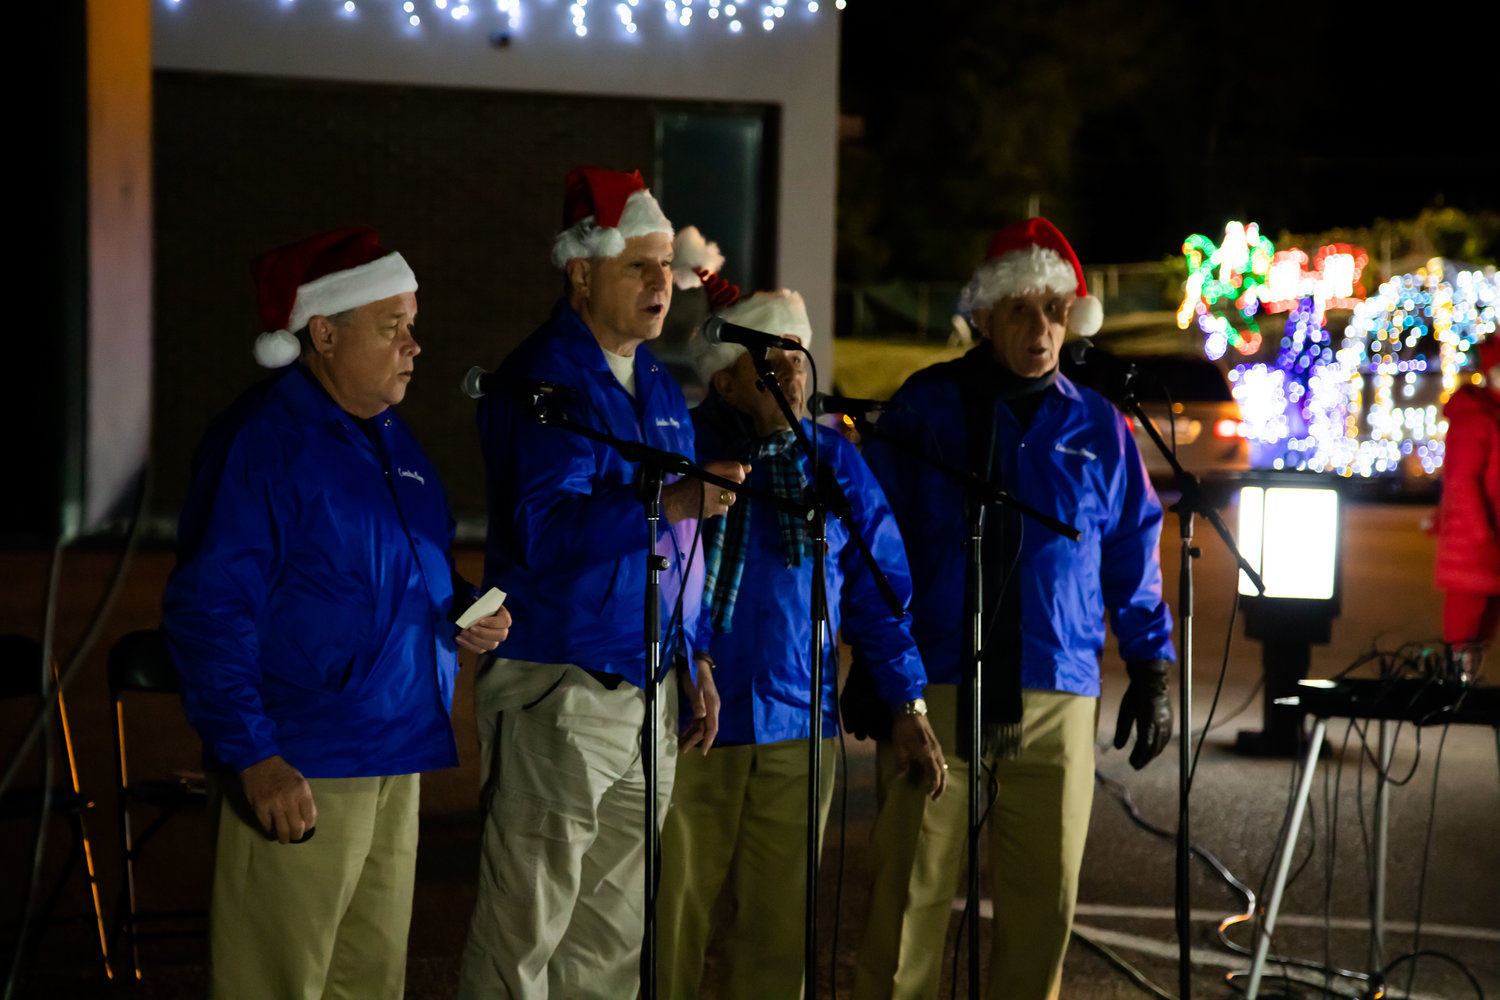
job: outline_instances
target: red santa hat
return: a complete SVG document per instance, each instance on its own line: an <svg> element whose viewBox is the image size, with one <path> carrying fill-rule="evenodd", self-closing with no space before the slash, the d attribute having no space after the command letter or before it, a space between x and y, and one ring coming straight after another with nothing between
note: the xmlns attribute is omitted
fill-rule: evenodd
<svg viewBox="0 0 1500 1000"><path fill-rule="evenodd" d="M565 184L563 230L554 240L550 258L556 267L565 270L568 260L575 258L613 257L624 251L627 239L661 232L671 239L673 228L637 171L627 173L590 167L578 167L569 172Z"/></svg>
<svg viewBox="0 0 1500 1000"><path fill-rule="evenodd" d="M295 332L303 329L314 315L328 316L407 292L415 292L418 286L414 273L399 253L381 248L375 228L368 226L351 226L323 233L266 252L255 258L250 267L255 282L262 331L254 346L255 359L266 368L282 367L295 361L301 352Z"/></svg>
<svg viewBox="0 0 1500 1000"><path fill-rule="evenodd" d="M1049 291L1062 294L1076 293L1077 299L1069 313L1068 327L1071 332L1086 337L1095 334L1102 324L1103 310L1101 301L1088 293L1081 265L1070 244L1057 228L1044 218L1035 217L999 230L993 237L985 263L979 267L964 290L962 302L969 310L990 308L998 299L1036 291Z"/></svg>

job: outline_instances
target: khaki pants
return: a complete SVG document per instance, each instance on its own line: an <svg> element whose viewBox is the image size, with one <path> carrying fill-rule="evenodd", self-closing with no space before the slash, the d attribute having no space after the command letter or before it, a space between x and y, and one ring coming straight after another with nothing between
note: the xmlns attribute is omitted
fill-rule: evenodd
<svg viewBox="0 0 1500 1000"><path fill-rule="evenodd" d="M637 994L644 911L644 854L645 788L640 752L645 694L627 683L611 691L579 667L494 659L485 665L476 682L476 711L485 785L485 820L477 899L462 960L459 995L466 998L628 998ZM658 824L670 801L676 757L677 688L670 679L658 690Z"/></svg>
<svg viewBox="0 0 1500 1000"><path fill-rule="evenodd" d="M211 912L212 996L218 1000L314 1000L319 997L370 1000L403 996L418 830L419 774L384 777L309 780L317 810L316 833L304 844L283 845L269 839L232 807L230 793L221 802Z"/></svg>
<svg viewBox="0 0 1500 1000"><path fill-rule="evenodd" d="M1025 690L1023 694L1023 747L1018 759L993 762L998 792L988 820L994 911L993 941L985 994L992 1000L1046 1000L1057 997L1064 955L1069 941L1093 792L1098 699L1059 692ZM954 756L957 687L933 684L925 690L934 731L949 753L949 784L937 803L895 775L895 754L883 743L878 751L880 810L873 836L874 880L870 914L856 969L855 998L931 998L937 994L947 928L967 852L967 763Z"/></svg>
<svg viewBox="0 0 1500 1000"><path fill-rule="evenodd" d="M698 996L715 903L727 882L735 904L735 922L719 929L728 946L730 967L721 994L724 1000L791 999L802 994L804 961L804 919L809 741L801 739L768 744L712 748L705 758L694 748L680 757L674 794L663 837L658 984L665 1000L692 1000ZM820 848L833 793L837 739L823 739L818 823Z"/></svg>

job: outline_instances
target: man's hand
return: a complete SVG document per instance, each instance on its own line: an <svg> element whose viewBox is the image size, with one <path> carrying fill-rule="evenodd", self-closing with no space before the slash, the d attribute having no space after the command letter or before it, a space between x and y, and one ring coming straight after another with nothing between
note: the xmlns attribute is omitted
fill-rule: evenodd
<svg viewBox="0 0 1500 1000"><path fill-rule="evenodd" d="M735 500L735 494L715 485L684 477L663 488L662 495L663 512L669 523L674 524L686 519L699 517L701 499L701 516L705 519L726 513ZM706 466L707 471L737 483L743 483L750 471L750 466L731 461L715 461Z"/></svg>
<svg viewBox="0 0 1500 1000"><path fill-rule="evenodd" d="M941 747L924 714L896 714L893 720L891 742L899 763L899 768L913 784L925 786L930 797L934 800L938 799L945 789L947 780L947 767Z"/></svg>
<svg viewBox="0 0 1500 1000"><path fill-rule="evenodd" d="M511 616L506 608L502 607L494 614L477 620L467 628L458 633L456 639L459 646L471 652L483 654L491 651L507 638L508 629L512 622Z"/></svg>
<svg viewBox="0 0 1500 1000"><path fill-rule="evenodd" d="M1130 682L1120 706L1113 746L1122 750L1128 739L1132 725L1137 729L1137 738L1129 759L1133 768L1140 770L1167 747L1173 730L1173 713L1168 688L1168 660L1152 660L1126 663Z"/></svg>
<svg viewBox="0 0 1500 1000"><path fill-rule="evenodd" d="M693 712L693 722L679 737L679 748L684 751L701 744L701 753L706 756L717 734L720 700L713 678L713 670L709 661L702 657L697 657L697 684L695 685L689 671L684 669L679 672L679 681Z"/></svg>
<svg viewBox="0 0 1500 1000"><path fill-rule="evenodd" d="M315 825L317 812L310 786L303 775L278 755L258 762L240 772L243 787L250 805L263 829L284 845L299 840Z"/></svg>

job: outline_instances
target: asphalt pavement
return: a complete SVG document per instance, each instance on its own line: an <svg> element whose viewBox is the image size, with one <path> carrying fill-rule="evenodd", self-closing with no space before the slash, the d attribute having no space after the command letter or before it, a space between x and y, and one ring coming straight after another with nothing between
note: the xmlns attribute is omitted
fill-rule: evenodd
<svg viewBox="0 0 1500 1000"><path fill-rule="evenodd" d="M1331 721L1329 748L1313 775L1309 806L1272 949L1292 962L1270 965L1261 996L1359 996L1370 986L1311 966L1361 973L1416 949L1428 954L1393 969L1388 996L1403 996L1414 964L1413 997L1500 997L1500 756L1495 729L1471 725L1402 727L1396 732L1391 785L1383 955L1371 955L1376 729ZM1106 650L1098 786L1080 892L1078 934L1068 956L1062 995L1070 1000L1121 1000L1149 995L1096 948L1107 948L1174 997L1178 992L1178 946L1173 924L1175 827L1178 797L1177 744L1140 773L1129 768L1125 753L1104 748L1126 680L1117 656ZM1261 649L1237 624L1226 652L1235 575L1218 540L1199 522L1197 537L1193 727L1200 731L1209 715L1221 664L1228 666L1190 794L1192 840L1263 903L1298 769L1294 761L1240 756L1232 748L1237 730L1259 728ZM1432 541L1420 528L1431 507L1355 504L1346 512L1343 609L1329 644L1313 648L1312 675L1330 678L1369 653L1435 639L1441 600L1431 585ZM462 766L424 777L422 838L409 958L408 997L452 998L477 866L476 764L468 686L461 679L455 712ZM193 997L206 993L203 916L165 922L142 946L143 979L131 986L124 948L113 950L114 981L101 978L82 882L70 879L21 981L17 997ZM114 818L111 710L104 686L104 652L115 637L154 624L170 555L143 551L67 700L81 784L96 802L88 825L107 918L115 914L121 878ZM868 891L868 839L874 811L874 755L871 745L850 740L821 868L819 996L847 997ZM1252 930L1246 897L1203 859L1191 866L1192 995L1208 998L1241 996ZM146 908L201 909L206 903L210 857L206 823L190 813L163 827L138 872L138 899ZM139 774L193 766L197 743L167 698L133 707L130 766ZM112 551L72 551L64 561L58 623L62 652L70 652L109 581ZM37 631L46 571L45 553L0 553L0 631ZM0 831L0 921L13 920L36 829L28 822L7 822ZM1171 598L1180 546L1170 514L1161 553ZM66 829L51 829L43 871L51 876L68 849ZM711 953L704 997L717 996L725 969ZM26 713L6 705L0 732L19 734ZM961 952L956 985L944 976L943 994L968 995ZM459 567L477 578L481 554L465 551ZM1144 821L1169 835L1155 834L1130 817L1122 798L1127 794ZM988 899L980 904L981 933L987 931Z"/></svg>

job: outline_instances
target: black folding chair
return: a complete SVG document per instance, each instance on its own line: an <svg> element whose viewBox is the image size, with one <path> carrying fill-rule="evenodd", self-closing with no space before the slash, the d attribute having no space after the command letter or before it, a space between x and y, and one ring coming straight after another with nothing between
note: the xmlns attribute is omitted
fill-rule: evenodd
<svg viewBox="0 0 1500 1000"><path fill-rule="evenodd" d="M104 925L90 842L84 816L95 804L81 792L65 700L59 691L52 728L55 737L59 734L67 765L67 779L29 786L11 787L0 799L0 820L29 820L45 823L54 817L66 819L71 830L73 848L44 904L38 911L34 927L47 928L70 873L82 862L81 867L92 902L93 917L97 930L101 968L106 977L111 977ZM39 703L44 693L41 644L26 635L0 635L0 699L30 699ZM16 942L17 953L25 956L35 936L30 928L17 931L27 938ZM55 659L47 666L53 687L59 678ZM41 872L32 872L28 877L26 900L30 899L33 881ZM54 748L48 745L42 752L53 752Z"/></svg>
<svg viewBox="0 0 1500 1000"><path fill-rule="evenodd" d="M142 911L139 906L135 869L146 843L183 807L203 807L207 798L203 773L195 771L176 771L166 776L132 780L128 767L126 732L126 704L141 695L179 697L180 678L169 655L164 633L159 630L139 630L121 637L109 651L108 676L114 714L117 786L117 814L123 874L119 900L116 907L115 936L123 929L135 978L142 978L137 941L141 921L173 920L199 915L202 911L186 910ZM155 812L137 836L132 826L132 806L149 808Z"/></svg>

